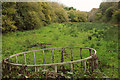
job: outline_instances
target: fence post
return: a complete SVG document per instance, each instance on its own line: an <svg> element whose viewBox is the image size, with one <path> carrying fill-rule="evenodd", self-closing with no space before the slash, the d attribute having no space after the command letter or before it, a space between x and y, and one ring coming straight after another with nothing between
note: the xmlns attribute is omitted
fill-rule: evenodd
<svg viewBox="0 0 120 80"><path fill-rule="evenodd" d="M85 65L84 69L85 68L84 72L86 72L86 60L84 62L84 67Z"/></svg>
<svg viewBox="0 0 120 80"><path fill-rule="evenodd" d="M73 61L73 52L71 47L71 61ZM70 64L71 68L71 72L73 72L73 63Z"/></svg>
<svg viewBox="0 0 120 80"><path fill-rule="evenodd" d="M27 64L26 60L26 56L24 52L24 58L25 64Z"/></svg>
<svg viewBox="0 0 120 80"><path fill-rule="evenodd" d="M16 55L15 58L16 62L18 65L17 57Z"/></svg>
<svg viewBox="0 0 120 80"><path fill-rule="evenodd" d="M63 59L63 49L62 47L61 56L61 62L65 61Z"/></svg>
<svg viewBox="0 0 120 80"><path fill-rule="evenodd" d="M92 69L92 73L94 70L94 54L92 57L92 63L91 61L92 65L91 63Z"/></svg>
<svg viewBox="0 0 120 80"><path fill-rule="evenodd" d="M82 49L82 48L80 48L80 56L82 60ZM81 68L82 66L82 61L81 62Z"/></svg>
<svg viewBox="0 0 120 80"><path fill-rule="evenodd" d="M43 52L43 64L45 64L45 58L44 49ZM44 71L46 68L46 66L44 66Z"/></svg>
<svg viewBox="0 0 120 80"><path fill-rule="evenodd" d="M55 71L57 74L57 65L55 65Z"/></svg>
<svg viewBox="0 0 120 80"><path fill-rule="evenodd" d="M52 61L54 64L54 52L52 48Z"/></svg>
<svg viewBox="0 0 120 80"><path fill-rule="evenodd" d="M62 47L61 54L61 62L64 62L63 53L63 49ZM64 69L64 67L65 66L61 65L62 69Z"/></svg>
<svg viewBox="0 0 120 80"><path fill-rule="evenodd" d="M94 58L94 68L97 69L97 57L95 53Z"/></svg>
<svg viewBox="0 0 120 80"><path fill-rule="evenodd" d="M89 53L91 57L91 49L89 49Z"/></svg>
<svg viewBox="0 0 120 80"><path fill-rule="evenodd" d="M44 49L43 52L43 64L45 64L45 58Z"/></svg>
<svg viewBox="0 0 120 80"><path fill-rule="evenodd" d="M73 61L73 52L71 47L71 61Z"/></svg>
<svg viewBox="0 0 120 80"><path fill-rule="evenodd" d="M35 53L35 51L33 51L34 61L34 65L36 65ZM35 68L35 73L36 71L36 66Z"/></svg>

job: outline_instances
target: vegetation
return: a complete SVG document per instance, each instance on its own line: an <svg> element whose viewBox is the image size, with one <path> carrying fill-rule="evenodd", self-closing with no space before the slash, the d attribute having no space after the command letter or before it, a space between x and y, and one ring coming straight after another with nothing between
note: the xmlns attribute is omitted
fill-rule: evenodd
<svg viewBox="0 0 120 80"><path fill-rule="evenodd" d="M71 10L77 10L75 8L71 7L65 7L64 9L68 11Z"/></svg>
<svg viewBox="0 0 120 80"><path fill-rule="evenodd" d="M103 72L99 75L94 76L97 77L103 77L114 78L118 78L118 60L117 55L118 57L117 50L118 48L117 43L118 45L117 37L118 39L117 33L118 35L117 28L118 30L117 26L110 25L103 23L86 23L83 22L79 23L70 23L56 24L52 24L37 30L34 30L22 32L15 32L3 35L3 53L2 57L4 58L9 56L13 54L15 54L26 51L38 49L43 48L61 47L65 46L80 47L88 47L93 48L97 50L97 55L98 57L101 61ZM41 45L35 46L33 45L37 45L39 43L44 43L50 44L52 45L39 46ZM47 63L50 63L50 59L49 56L51 55L46 54L46 59ZM59 57L54 60L57 62L61 61ZM90 78L91 77L89 73L86 77ZM77 56L73 57L76 59L79 57ZM77 49L76 53L79 54L78 50ZM56 54L56 57L60 55ZM31 58L31 56L29 60L33 60ZM77 72L76 75L79 74L79 72ZM99 76L102 75L103 73L103 76ZM23 59L19 60L22 61L22 60ZM40 59L39 56L38 58ZM65 60L68 61L70 60ZM38 60L38 62L37 65L39 62ZM95 75L94 73L93 75ZM64 44L61 44L62 43Z"/></svg>
<svg viewBox="0 0 120 80"><path fill-rule="evenodd" d="M102 22L119 23L120 10L119 5L120 7L120 2L105 2L101 3L99 9L93 8L89 13L80 11L75 9L72 7L64 7L64 6L54 2L46 3L48 2L38 2L40 3L34 2L29 2L20 3L16 2L18 3L12 2L13 3L3 2L2 5L2 32L4 33L14 31L20 30L18 31L29 30L36 29L42 27L40 26L45 26L52 23L56 23L71 22L85 22L87 21L94 22L98 21Z"/></svg>
<svg viewBox="0 0 120 80"><path fill-rule="evenodd" d="M89 13L89 19L92 21L99 21L104 22L115 23L119 23L120 19L119 20L120 13L119 15L120 11L119 9L120 9L119 5L120 7L120 2L103 2L99 5L101 6L97 9L92 9Z"/></svg>
<svg viewBox="0 0 120 80"><path fill-rule="evenodd" d="M67 12L68 14L68 15L70 22L86 22L87 20L87 13L80 11L71 10Z"/></svg>
<svg viewBox="0 0 120 80"><path fill-rule="evenodd" d="M19 30L19 31L28 30L36 29L42 27L40 26L45 26L52 23L61 23L70 21L75 22L84 22L88 19L86 19L87 16L85 12L76 11L73 7L70 7L68 12L67 8L64 8L64 6L57 4L59 3L49 2L51 3L43 2L38 2L40 3L34 2L23 2L25 3L20 2L16 2L8 3L10 2L5 2L3 3L2 4L2 31L3 33ZM73 12L75 13L70 13ZM75 11L72 11L73 10Z"/></svg>
<svg viewBox="0 0 120 80"><path fill-rule="evenodd" d="M120 18L120 2L118 3L115 2L111 3L105 2L100 4L100 5L99 9L94 8L88 13L89 12L84 12L77 10L72 7L66 7L57 3L51 2L23 2L25 3L19 2L3 2L2 5L2 28L3 36L0 35L1 38L2 36L2 57L3 59L11 55L26 51L39 49L43 48L62 47L68 46L73 47L88 47L96 49L98 58L101 60L102 68L102 72L100 72L100 74L96 73L92 73L88 74L88 73L83 74L83 72L78 70L76 70L75 74L71 74L76 78L118 78L118 62L120 58L118 59L118 28L117 26L110 24L102 23L105 22L111 23L115 23L119 24ZM74 59L77 60L79 54L78 50L74 50L75 54ZM25 77L22 74L16 75L15 73L10 76L17 76L17 78ZM60 55L58 54L54 56L58 57L55 60L55 62L60 62ZM38 63L39 65L42 61L40 57L39 59L39 54L36 54L38 59ZM46 59L47 63L50 63L49 53L47 56L46 54ZM32 62L32 57L33 56L29 55L28 60ZM19 62L23 62L22 55L20 59L19 57ZM8 75L3 75L4 79L8 77ZM38 45L40 44L51 44L49 45ZM89 55L84 54L84 58ZM68 77L72 75L70 74L66 74ZM5 70L4 73L7 73L8 70ZM76 65L74 68L78 69ZM66 59L67 62L70 59ZM85 53L87 53L86 50ZM29 73L32 74L34 73Z"/></svg>

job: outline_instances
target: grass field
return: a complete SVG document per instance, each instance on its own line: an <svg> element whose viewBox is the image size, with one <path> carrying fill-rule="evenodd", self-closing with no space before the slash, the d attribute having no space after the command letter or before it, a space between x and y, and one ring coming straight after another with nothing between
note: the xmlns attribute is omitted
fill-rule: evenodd
<svg viewBox="0 0 120 80"><path fill-rule="evenodd" d="M85 22L87 23L82 22L80 23L71 23L53 24L49 25L41 28L37 30L33 30L21 32L15 32L4 34L3 33L2 40L2 58L5 58L11 55L26 51L39 49L44 48L64 47L68 46L73 47L88 47L96 49L98 58L102 61L101 62L103 70L103 74L108 77L111 78L118 78L118 52L117 54L118 48L118 27L116 26L104 23L95 23ZM43 46L37 45L40 43L45 43L50 44L52 45L47 45ZM46 63L50 63L49 60L49 56L51 55L46 55L46 61L49 61ZM78 58L77 54L75 55L76 59ZM59 56L60 55L55 56L58 57L57 59L59 59ZM67 62L70 59L66 59ZM58 61L56 60L56 62L60 62ZM78 51L73 51L76 52ZM38 62L37 64L39 64Z"/></svg>

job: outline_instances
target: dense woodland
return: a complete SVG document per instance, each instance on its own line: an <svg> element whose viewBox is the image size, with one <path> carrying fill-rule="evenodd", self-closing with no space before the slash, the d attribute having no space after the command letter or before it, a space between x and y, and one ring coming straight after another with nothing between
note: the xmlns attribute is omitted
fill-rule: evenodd
<svg viewBox="0 0 120 80"><path fill-rule="evenodd" d="M72 7L66 7L57 3L53 2L23 2L25 3L17 2L13 2L7 3L9 2L6 2L2 3L2 32L4 33L14 31L20 30L18 31L29 30L36 29L49 24L54 23L72 22L88 22L86 21L95 22L95 21L102 22L107 22L118 23L120 20L120 1L119 3L115 2L105 2L101 3L99 9L94 8L89 12L85 12L77 10Z"/></svg>

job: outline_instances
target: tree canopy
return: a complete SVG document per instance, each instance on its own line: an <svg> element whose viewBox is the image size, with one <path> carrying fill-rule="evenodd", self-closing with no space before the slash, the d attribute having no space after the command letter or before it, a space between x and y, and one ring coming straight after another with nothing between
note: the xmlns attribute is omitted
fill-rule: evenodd
<svg viewBox="0 0 120 80"><path fill-rule="evenodd" d="M3 2L2 5L2 30L3 34L5 31L5 33L11 31L15 31L19 30L21 31L26 30L30 30L39 28L43 26L45 26L52 23L61 23L70 21L73 22L83 22L87 21L87 17L86 12L77 11L77 10L72 7L66 7L55 2Z"/></svg>
<svg viewBox="0 0 120 80"><path fill-rule="evenodd" d="M108 22L115 23L119 23L120 20L118 21L119 18L118 18L120 14L119 15L120 11L119 12L120 6L119 8L120 4L120 1L118 2L102 2L100 5L99 9L97 11L95 17L96 15L96 20L99 21Z"/></svg>

